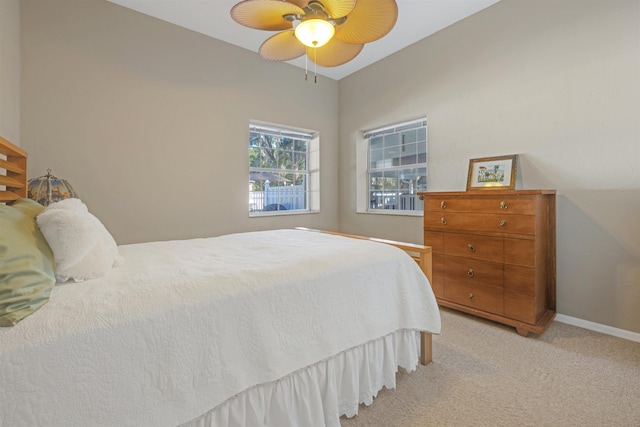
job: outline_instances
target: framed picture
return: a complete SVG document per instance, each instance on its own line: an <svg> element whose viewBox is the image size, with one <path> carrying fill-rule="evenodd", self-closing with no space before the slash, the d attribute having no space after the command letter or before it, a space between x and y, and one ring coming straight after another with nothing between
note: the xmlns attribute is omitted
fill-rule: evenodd
<svg viewBox="0 0 640 427"><path fill-rule="evenodd" d="M507 156L489 157L470 160L469 165L467 185L467 191L474 190L511 190L515 189L517 161L517 155L509 155Z"/></svg>

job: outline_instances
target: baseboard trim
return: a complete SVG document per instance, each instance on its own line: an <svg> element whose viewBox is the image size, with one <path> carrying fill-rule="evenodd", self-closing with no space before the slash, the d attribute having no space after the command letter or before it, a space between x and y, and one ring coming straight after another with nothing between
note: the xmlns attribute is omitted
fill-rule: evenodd
<svg viewBox="0 0 640 427"><path fill-rule="evenodd" d="M561 314L556 314L555 321L571 325L617 337L640 343L640 333L638 333L601 324Z"/></svg>

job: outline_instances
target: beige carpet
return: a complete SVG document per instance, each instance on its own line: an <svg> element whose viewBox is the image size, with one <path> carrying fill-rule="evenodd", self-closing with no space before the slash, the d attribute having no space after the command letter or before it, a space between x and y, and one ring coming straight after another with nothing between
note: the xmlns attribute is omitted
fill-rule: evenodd
<svg viewBox="0 0 640 427"><path fill-rule="evenodd" d="M396 390L383 389L369 408L361 404L358 416L342 420L342 427L469 426L611 426L640 427L640 344L553 321L549 329L540 336L521 337L511 328L442 308L442 334L434 337L434 362L409 374L402 370L397 374Z"/></svg>

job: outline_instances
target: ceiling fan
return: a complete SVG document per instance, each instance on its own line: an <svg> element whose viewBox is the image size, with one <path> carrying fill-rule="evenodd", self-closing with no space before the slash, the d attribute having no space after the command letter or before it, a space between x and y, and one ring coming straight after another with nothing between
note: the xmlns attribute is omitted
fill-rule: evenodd
<svg viewBox="0 0 640 427"><path fill-rule="evenodd" d="M236 22L249 28L279 32L263 42L259 50L260 57L273 61L289 61L306 54L308 58L316 64L325 67L333 67L341 65L355 58L361 51L365 44L380 39L391 31L397 20L398 12L396 0L243 0L231 9L231 16Z"/></svg>

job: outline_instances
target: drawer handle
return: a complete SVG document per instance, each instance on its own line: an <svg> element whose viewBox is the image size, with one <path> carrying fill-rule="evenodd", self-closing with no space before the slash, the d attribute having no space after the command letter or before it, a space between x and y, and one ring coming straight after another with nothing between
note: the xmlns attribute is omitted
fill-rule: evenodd
<svg viewBox="0 0 640 427"><path fill-rule="evenodd" d="M473 278L475 273L474 274L474 270L473 269L469 269L467 273L468 277Z"/></svg>
<svg viewBox="0 0 640 427"><path fill-rule="evenodd" d="M470 251L471 252L475 252L475 248L474 245L470 244L468 244L468 248Z"/></svg>
<svg viewBox="0 0 640 427"><path fill-rule="evenodd" d="M446 225L447 223L446 219L443 217L441 219L441 223Z"/></svg>
<svg viewBox="0 0 640 427"><path fill-rule="evenodd" d="M507 226L507 221L505 220L501 220L500 222L500 226L504 228L505 227Z"/></svg>
<svg viewBox="0 0 640 427"><path fill-rule="evenodd" d="M500 209L506 210L508 207L508 205L506 201L501 201L500 204Z"/></svg>
<svg viewBox="0 0 640 427"><path fill-rule="evenodd" d="M446 207L446 203L445 201L441 201L440 205L441 209L445 209Z"/></svg>
<svg viewBox="0 0 640 427"><path fill-rule="evenodd" d="M470 293L469 296L470 301L472 301L473 302L475 297L473 293Z"/></svg>

